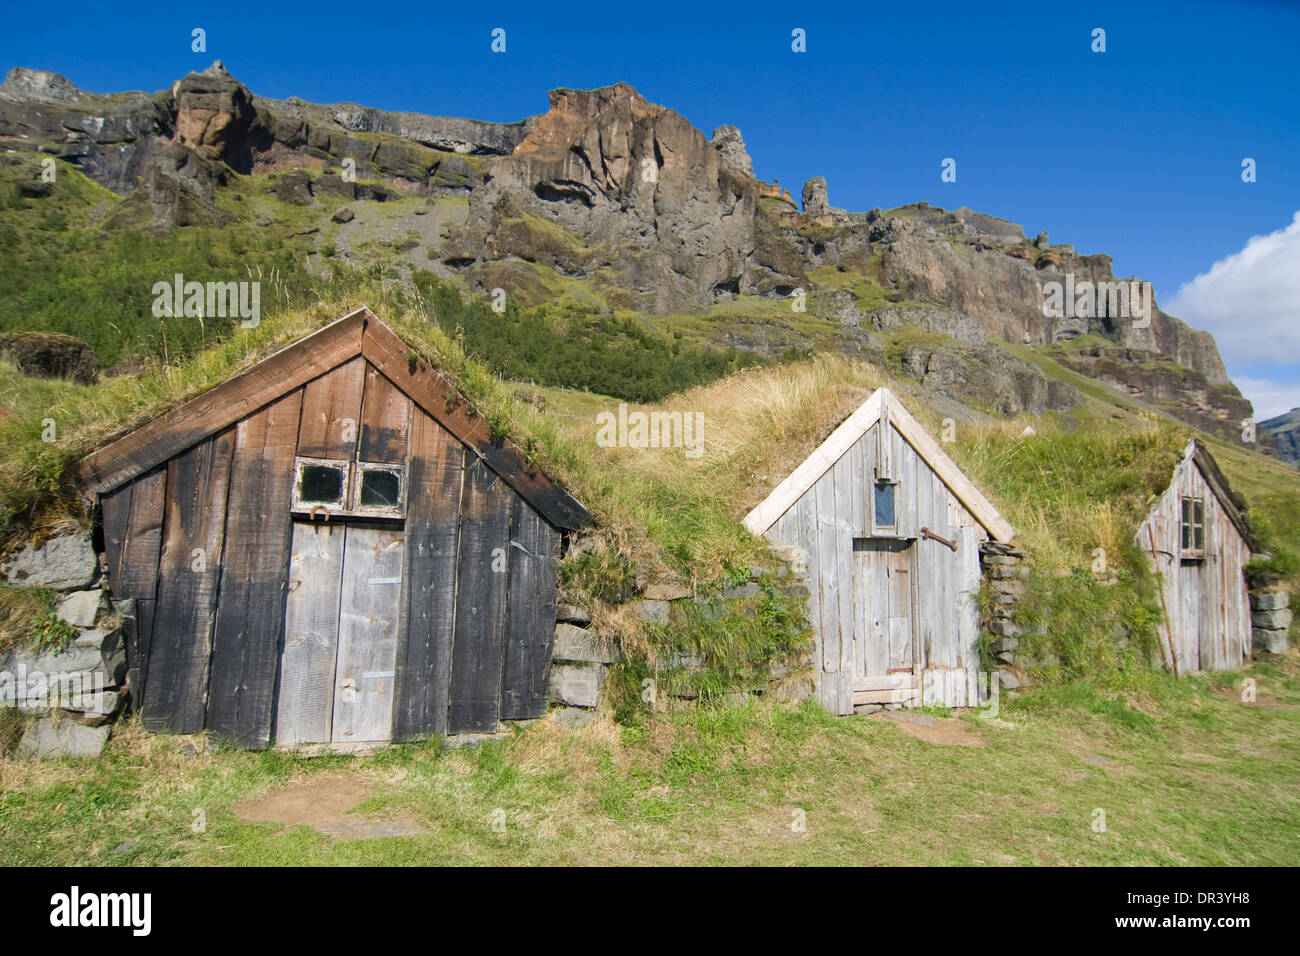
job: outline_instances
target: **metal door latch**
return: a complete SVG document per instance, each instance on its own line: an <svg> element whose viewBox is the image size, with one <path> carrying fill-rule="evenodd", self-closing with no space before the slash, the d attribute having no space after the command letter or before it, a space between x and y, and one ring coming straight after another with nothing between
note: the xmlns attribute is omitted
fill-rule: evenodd
<svg viewBox="0 0 1300 956"><path fill-rule="evenodd" d="M958 549L958 545L956 541L947 539L933 532L927 527L920 528L923 539L928 539L935 540L947 546L955 553Z"/></svg>

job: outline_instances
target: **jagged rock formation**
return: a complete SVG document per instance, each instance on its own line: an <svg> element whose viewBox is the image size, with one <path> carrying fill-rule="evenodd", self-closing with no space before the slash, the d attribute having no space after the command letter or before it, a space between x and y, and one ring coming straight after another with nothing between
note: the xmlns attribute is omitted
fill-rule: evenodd
<svg viewBox="0 0 1300 956"><path fill-rule="evenodd" d="M482 179L482 172L464 158L508 154L531 129L531 120L505 124L374 110L347 104L320 106L293 99L281 101L254 96L217 61L205 71L190 74L162 93L88 94L58 74L15 67L0 87L0 148L19 150L44 149L79 166L91 178L119 194L131 193L146 177L145 166L165 147L175 142L244 174L299 168L325 169L353 159L358 179L377 178L404 195L463 192Z"/></svg>
<svg viewBox="0 0 1300 956"><path fill-rule="evenodd" d="M779 185L758 180L739 129L720 125L710 140L672 109L650 103L625 83L590 91L552 90L546 114L507 124L254 96L218 62L156 93L89 94L58 74L15 68L0 87L0 149L50 152L126 198L105 223L166 229L226 222L217 193L235 177L278 172L270 191L281 203L321 209L323 223L347 204L409 196L464 196L469 202L435 232L421 232L420 262L445 276L460 274L475 289L503 288L526 305L552 294L547 275L587 282L580 295L600 297L602 306L659 314L706 308L720 300L749 296L781 301L800 288L809 294L811 316L825 320L845 348L862 352L872 334L904 324L949 336L973 351L994 340L1043 345L1091 334L1114 345L1065 356L1069 368L1118 387L1202 428L1233 429L1250 408L1228 381L1214 339L1153 307L1149 326L1121 314L1059 319L1043 315L1044 283L1113 280L1111 257L1082 254L1041 234L1029 241L1019 225L965 208L949 212L923 203L853 214L830 205L827 181L814 177L803 186L803 211ZM1007 411L1070 407L1081 398L1019 359L982 359L972 353L962 360L993 362L973 389L983 396L1006 386L1007 400L981 402ZM923 350L906 360L917 376L955 395L965 393L950 353ZM757 320L728 335L766 350L798 345L799 332Z"/></svg>
<svg viewBox="0 0 1300 956"><path fill-rule="evenodd" d="M709 142L678 113L649 103L625 83L593 91L557 90L550 93L550 107L509 157L496 163L490 183L471 194L469 221L452 239L443 260L454 265L478 264L470 273L474 284L490 287L499 271L481 266L509 258L536 261L530 234L511 226L528 215L556 225L587 247L582 254L558 263L561 273L594 277L612 303L659 313L706 304L723 294L786 295L804 280L795 250L779 241L758 212L759 198L755 180L737 172Z"/></svg>
<svg viewBox="0 0 1300 956"><path fill-rule="evenodd" d="M711 142L722 157L724 164L734 172L751 178L755 176L751 158L747 150L739 129L729 125L721 125L713 131Z"/></svg>
<svg viewBox="0 0 1300 956"><path fill-rule="evenodd" d="M1259 426L1261 431L1270 435L1276 446L1278 458L1294 463L1300 463L1300 406L1282 415L1261 422Z"/></svg>

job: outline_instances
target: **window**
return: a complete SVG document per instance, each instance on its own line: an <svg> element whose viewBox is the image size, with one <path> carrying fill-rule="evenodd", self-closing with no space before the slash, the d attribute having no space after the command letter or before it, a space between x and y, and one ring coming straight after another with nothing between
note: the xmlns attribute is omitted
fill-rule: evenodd
<svg viewBox="0 0 1300 956"><path fill-rule="evenodd" d="M292 510L319 515L322 510L329 514L358 515L402 518L404 511L404 466L383 463L305 458L296 458L296 469L292 500Z"/></svg>
<svg viewBox="0 0 1300 956"><path fill-rule="evenodd" d="M897 486L896 482L878 480L874 485L873 510L873 525L875 530L892 530L896 528L895 490Z"/></svg>
<svg viewBox="0 0 1300 956"><path fill-rule="evenodd" d="M296 477L293 492L293 508L303 510L322 507L331 510L342 510L347 495L350 462L302 458L296 460Z"/></svg>
<svg viewBox="0 0 1300 956"><path fill-rule="evenodd" d="M1204 515L1204 499L1192 497L1181 497L1180 550L1187 556L1203 556L1205 548Z"/></svg>
<svg viewBox="0 0 1300 956"><path fill-rule="evenodd" d="M384 464L363 462L358 464L359 478L353 506L354 510L370 514L381 514L401 517L403 504L402 467Z"/></svg>

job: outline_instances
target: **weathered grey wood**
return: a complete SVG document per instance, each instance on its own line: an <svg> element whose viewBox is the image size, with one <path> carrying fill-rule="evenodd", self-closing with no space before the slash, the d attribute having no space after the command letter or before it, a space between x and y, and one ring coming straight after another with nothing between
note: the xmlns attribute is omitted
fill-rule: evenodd
<svg viewBox="0 0 1300 956"><path fill-rule="evenodd" d="M332 733L335 672L337 662L341 580L345 524L294 522L285 617L285 635L280 667L275 740L282 745L330 742Z"/></svg>
<svg viewBox="0 0 1300 956"><path fill-rule="evenodd" d="M507 439L493 435L488 421L473 409L442 375L413 353L391 330L371 317L362 334L362 354L386 377L490 467L555 526L569 531L590 525L591 516L579 502L530 464L521 450Z"/></svg>
<svg viewBox="0 0 1300 956"><path fill-rule="evenodd" d="M361 424L361 408L366 362L359 355L305 385L297 452L299 456L350 461L355 458Z"/></svg>
<svg viewBox="0 0 1300 956"><path fill-rule="evenodd" d="M293 391L236 425L221 581L214 633L206 729L243 748L265 748L270 741L283 626L292 526L290 510L294 460L301 413L302 390Z"/></svg>
<svg viewBox="0 0 1300 956"><path fill-rule="evenodd" d="M828 472L824 480L819 481L813 489L817 532L817 547L816 558L820 573L819 582L823 651L823 693L829 709L840 714L842 649L839 594L840 586L838 549L840 536L836 522L833 474Z"/></svg>
<svg viewBox="0 0 1300 956"><path fill-rule="evenodd" d="M395 527L354 523L348 525L345 539L340 603L338 649L333 710L332 741L343 743L387 741L391 738L397 645L399 640L403 558L403 532Z"/></svg>
<svg viewBox="0 0 1300 956"><path fill-rule="evenodd" d="M500 713L501 719L523 719L540 717L545 713L547 698L547 680L555 634L559 534L524 500L516 496L512 506L512 520L505 644Z"/></svg>
<svg viewBox="0 0 1300 956"><path fill-rule="evenodd" d="M132 483L126 539L120 550L121 564L114 592L121 595L151 600L155 599L158 577L158 559L160 554L166 495L167 470L165 466L142 475Z"/></svg>
<svg viewBox="0 0 1300 956"><path fill-rule="evenodd" d="M1161 636L1166 641L1178 673L1200 669L1228 669L1241 666L1250 651L1250 610L1243 568L1250 558L1251 546L1239 508L1211 456L1194 441L1188 445L1166 491L1158 499L1134 536L1139 547L1150 555L1159 580L1161 602L1165 615ZM1205 548L1204 559L1184 559L1181 550L1181 501L1184 496L1202 501L1204 509Z"/></svg>
<svg viewBox="0 0 1300 956"><path fill-rule="evenodd" d="M221 568L234 436L229 428L172 459L168 464L166 517L159 563L159 580L155 620L161 624L151 643L142 718L146 729L171 733L197 733L204 728L209 679L213 619Z"/></svg>
<svg viewBox="0 0 1300 956"><path fill-rule="evenodd" d="M395 740L409 740L446 733L457 588L458 550L465 450L454 437L420 409L415 410L411 425L406 531L406 577L409 595L406 636L399 648L393 734Z"/></svg>
<svg viewBox="0 0 1300 956"><path fill-rule="evenodd" d="M363 308L278 351L270 357L140 427L83 460L78 467L79 482L90 492L105 492L120 486L209 436L255 413L259 409L343 362L360 352L362 327L369 312Z"/></svg>
<svg viewBox="0 0 1300 956"><path fill-rule="evenodd" d="M897 445L893 430L890 424L890 402L886 400L881 402L879 419L876 429L877 459L874 480L894 480L899 477L896 469L897 461L896 457Z"/></svg>
<svg viewBox="0 0 1300 956"><path fill-rule="evenodd" d="M503 640L508 577L509 530L513 495L495 473L473 455L466 461L461 527L455 630L453 645L448 730L452 733L491 732L497 727L503 658Z"/></svg>
<svg viewBox="0 0 1300 956"><path fill-rule="evenodd" d="M411 410L411 399L386 378L372 365L366 366L358 455L361 461L404 464L407 456L407 444Z"/></svg>

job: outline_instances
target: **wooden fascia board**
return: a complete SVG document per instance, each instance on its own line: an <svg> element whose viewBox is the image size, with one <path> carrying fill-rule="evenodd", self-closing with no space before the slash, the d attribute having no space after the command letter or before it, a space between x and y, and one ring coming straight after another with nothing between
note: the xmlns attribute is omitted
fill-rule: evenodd
<svg viewBox="0 0 1300 956"><path fill-rule="evenodd" d="M884 389L878 389L854 412L784 480L757 506L743 520L744 526L755 535L764 535L787 510L831 468L835 463L879 418Z"/></svg>
<svg viewBox="0 0 1300 956"><path fill-rule="evenodd" d="M361 352L367 361L468 448L476 454L549 522L560 530L575 530L591 524L592 516L578 501L535 468L529 467L522 451L508 439L492 437L489 423L438 371L412 352L401 338L378 320L366 322L361 338Z"/></svg>
<svg viewBox="0 0 1300 956"><path fill-rule="evenodd" d="M743 524L750 532L759 535L766 533L786 511L824 475L847 450L880 419L887 407L890 422L934 470L959 500L975 517L995 541L1006 543L1014 537L1014 529L907 410L888 388L880 388L842 424L761 503L745 517Z"/></svg>
<svg viewBox="0 0 1300 956"><path fill-rule="evenodd" d="M892 393L884 390L888 396L892 423L958 499L980 523L995 541L1008 544L1014 536L1014 529L993 505Z"/></svg>
<svg viewBox="0 0 1300 956"><path fill-rule="evenodd" d="M1244 507L1238 500L1210 452L1197 441L1193 440L1189 444L1189 457L1216 496L1231 522L1241 535L1252 551L1257 550L1257 543L1244 515Z"/></svg>
<svg viewBox="0 0 1300 956"><path fill-rule="evenodd" d="M88 494L109 492L222 429L360 353L363 326L372 315L364 307L288 345L240 373L220 383L133 430L84 458L76 467L73 477Z"/></svg>

